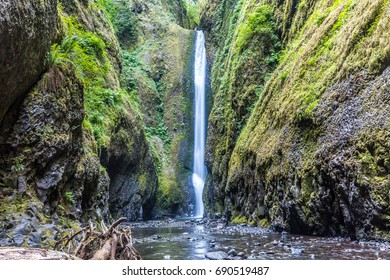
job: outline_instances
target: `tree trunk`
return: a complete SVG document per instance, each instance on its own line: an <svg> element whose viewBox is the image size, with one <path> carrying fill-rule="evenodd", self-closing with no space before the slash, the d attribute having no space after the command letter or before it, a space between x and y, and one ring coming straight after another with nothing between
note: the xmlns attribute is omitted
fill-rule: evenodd
<svg viewBox="0 0 390 280"><path fill-rule="evenodd" d="M37 248L29 248L7 247L0 247L0 260L80 260L76 257L63 252L56 251Z"/></svg>

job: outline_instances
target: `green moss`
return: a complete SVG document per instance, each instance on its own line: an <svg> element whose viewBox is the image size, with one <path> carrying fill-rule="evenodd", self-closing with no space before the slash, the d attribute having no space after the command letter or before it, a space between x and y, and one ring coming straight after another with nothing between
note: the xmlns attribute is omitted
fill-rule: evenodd
<svg viewBox="0 0 390 280"><path fill-rule="evenodd" d="M31 200L30 200L25 197L18 195L17 195L12 198L14 199L2 199L0 206L0 217L6 217L11 213L16 216L20 216L22 213L26 213L27 210L29 205L31 204Z"/></svg>
<svg viewBox="0 0 390 280"><path fill-rule="evenodd" d="M265 218L261 220L260 221L258 225L263 228L268 228L269 226L269 224L268 219Z"/></svg>
<svg viewBox="0 0 390 280"><path fill-rule="evenodd" d="M139 184L141 192L142 191L143 191L149 186L147 185L148 179L147 174L144 173L140 175L138 179Z"/></svg>
<svg viewBox="0 0 390 280"><path fill-rule="evenodd" d="M183 202L184 194L182 190L178 185L176 178L177 177L172 175L169 171L165 171L159 178L159 187L157 197L157 206L160 211L164 212L175 213L182 204Z"/></svg>
<svg viewBox="0 0 390 280"><path fill-rule="evenodd" d="M99 148L108 146L111 139L111 132L114 127L119 116L124 109L126 101L129 101L132 106L139 112L139 105L128 78L124 87L127 90L120 89L112 80L116 75L108 56L108 49L111 47L105 42L101 36L96 33L90 31L80 24L75 17L66 15L60 8L60 17L65 29L65 36L61 43L52 46L48 61L52 73L56 74L55 68L74 68L76 75L84 87L84 100L87 116L87 122L83 122L87 129L92 128L93 134ZM125 55L125 69L132 60Z"/></svg>
<svg viewBox="0 0 390 280"><path fill-rule="evenodd" d="M260 38L265 41L279 41L275 34L276 26L273 16L273 8L268 5L262 5L258 7L252 12L248 15L248 19L239 29L238 36L236 41L236 45L239 50L243 49L251 40L255 40Z"/></svg>
<svg viewBox="0 0 390 280"><path fill-rule="evenodd" d="M236 216L236 218L235 216L231 222L231 224L238 224L247 223L247 218L244 216Z"/></svg>

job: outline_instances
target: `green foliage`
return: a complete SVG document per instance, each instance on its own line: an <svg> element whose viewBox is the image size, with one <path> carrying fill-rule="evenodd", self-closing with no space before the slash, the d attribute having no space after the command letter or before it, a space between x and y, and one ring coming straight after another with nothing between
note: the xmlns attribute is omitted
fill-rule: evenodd
<svg viewBox="0 0 390 280"><path fill-rule="evenodd" d="M66 36L62 41L60 45L53 45L50 57L58 58L58 62L68 62L72 64L76 67L76 72L78 77L87 88L91 86L106 86L106 77L111 67L107 57L106 49L107 47L103 39L96 34L86 30L78 23L74 17L70 16L71 17L62 16L61 18L66 27Z"/></svg>
<svg viewBox="0 0 390 280"><path fill-rule="evenodd" d="M87 108L88 118L89 123L92 125L92 130L96 141L99 147L107 146L110 141L110 132L115 123L118 111L116 110L120 110L120 106L123 102L122 95L123 93L120 91L114 90L107 88L103 88L98 86L94 86L87 89L85 93L85 103Z"/></svg>
<svg viewBox="0 0 390 280"><path fill-rule="evenodd" d="M55 67L53 68L69 67L69 65L73 65L74 67L74 64L72 60L72 56L74 55L74 47L76 43L77 39L77 37L73 36L68 36L64 38L60 44L54 44L51 48L50 52L47 59L47 63L49 67L50 68Z"/></svg>
<svg viewBox="0 0 390 280"><path fill-rule="evenodd" d="M265 218L261 220L260 221L258 224L259 226L263 228L267 228L269 227L269 223L267 219Z"/></svg>
<svg viewBox="0 0 390 280"><path fill-rule="evenodd" d="M173 213L177 211L177 209L183 202L184 194L181 188L179 188L178 184L175 178L168 173L166 173L159 177L160 181L159 186L157 197L158 199L157 204L159 208L166 211L167 210Z"/></svg>
<svg viewBox="0 0 390 280"><path fill-rule="evenodd" d="M108 17L113 25L117 37L122 47L126 49L132 44L136 42L137 37L137 33L136 29L137 19L131 10L129 6L128 1L124 0L113 1L111 0L98 0L102 8L106 13Z"/></svg>
<svg viewBox="0 0 390 280"><path fill-rule="evenodd" d="M65 201L69 204L74 204L75 202L74 196L72 192L65 192L64 197Z"/></svg>
<svg viewBox="0 0 390 280"><path fill-rule="evenodd" d="M84 87L85 104L88 122L92 127L95 139L99 147L106 146L110 140L110 132L120 111L120 106L128 95L125 91L118 89L112 89L109 80L110 72L113 70L108 58L107 51L108 47L102 38L97 34L87 30L83 26L79 24L75 18L71 16L67 16L60 12L62 21L66 29L66 35L60 44L56 44L52 46L48 59L49 67L55 69L60 68L62 69L72 67L75 69L76 75ZM53 72L55 76L59 76L58 72Z"/></svg>
<svg viewBox="0 0 390 280"><path fill-rule="evenodd" d="M164 114L165 106L163 98L164 100L164 94L166 90L166 88L165 83L160 80L156 82L155 81L157 91L158 93L158 101L155 106L156 118L156 123L152 126L146 126L145 129L147 137L149 138L152 136L156 136L163 140L166 149L168 150L172 140L169 133L168 128L165 123L164 120Z"/></svg>
<svg viewBox="0 0 390 280"><path fill-rule="evenodd" d="M189 28L191 28L191 29L196 27L199 26L200 22L200 17L199 4L197 1L189 0L183 0L183 4L186 11L187 11L187 15L189 22Z"/></svg>
<svg viewBox="0 0 390 280"><path fill-rule="evenodd" d="M25 170L25 166L23 162L23 158L19 157L16 157L15 160L15 162L13 166L12 165L12 170L16 172L17 173L21 173Z"/></svg>
<svg viewBox="0 0 390 280"><path fill-rule="evenodd" d="M237 42L236 40L236 45L239 50L243 48L248 45L251 40L260 39L265 42L270 42L271 46L275 44L279 41L277 36L275 35L276 27L275 21L273 15L273 8L268 5L261 5L255 9L253 13L249 14L246 24L240 27Z"/></svg>
<svg viewBox="0 0 390 280"><path fill-rule="evenodd" d="M136 52L134 52L122 51L122 55L123 61L122 65L121 82L122 87L126 89L128 92L132 92L132 91L137 89L137 82L134 76L137 67L140 67L141 65Z"/></svg>
<svg viewBox="0 0 390 280"><path fill-rule="evenodd" d="M231 222L231 224L238 224L247 223L247 220L245 216L236 216Z"/></svg>

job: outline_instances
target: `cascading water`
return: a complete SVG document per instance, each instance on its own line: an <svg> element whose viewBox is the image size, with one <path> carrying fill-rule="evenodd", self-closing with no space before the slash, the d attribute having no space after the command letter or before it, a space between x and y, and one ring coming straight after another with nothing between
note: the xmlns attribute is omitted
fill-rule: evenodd
<svg viewBox="0 0 390 280"><path fill-rule="evenodd" d="M206 175L206 168L204 162L206 131L206 94L205 90L206 74L206 55L204 35L202 31L197 31L196 38L195 60L194 67L195 98L195 116L194 139L194 158L192 179L195 193L195 210L194 217L203 217L204 211L204 206L202 196Z"/></svg>

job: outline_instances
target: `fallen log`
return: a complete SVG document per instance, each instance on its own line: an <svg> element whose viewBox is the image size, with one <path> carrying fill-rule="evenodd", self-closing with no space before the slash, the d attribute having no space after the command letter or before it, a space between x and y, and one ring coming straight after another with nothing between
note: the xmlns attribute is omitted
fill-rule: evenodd
<svg viewBox="0 0 390 280"><path fill-rule="evenodd" d="M42 249L38 248L30 248L8 247L0 247L0 260L79 260L79 258L69 254L63 252L51 250Z"/></svg>

